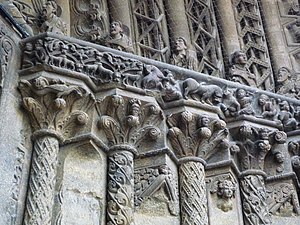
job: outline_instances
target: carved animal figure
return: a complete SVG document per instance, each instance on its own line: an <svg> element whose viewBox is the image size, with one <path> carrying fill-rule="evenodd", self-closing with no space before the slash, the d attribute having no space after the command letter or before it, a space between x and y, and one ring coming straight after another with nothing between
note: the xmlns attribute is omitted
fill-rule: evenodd
<svg viewBox="0 0 300 225"><path fill-rule="evenodd" d="M188 78L184 80L182 84L183 91L183 95L186 100L188 97L188 95L191 95L191 96L194 100L195 98L193 95L199 95L200 97L200 101L204 103L206 103L212 105L212 104L211 100L214 95L223 95L223 90L219 87L220 86L207 84L204 82L199 83L199 82L192 78Z"/></svg>

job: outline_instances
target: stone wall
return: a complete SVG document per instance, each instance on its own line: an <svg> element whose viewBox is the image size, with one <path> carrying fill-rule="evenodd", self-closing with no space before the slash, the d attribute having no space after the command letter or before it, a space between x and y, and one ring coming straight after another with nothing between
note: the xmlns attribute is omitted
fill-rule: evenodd
<svg viewBox="0 0 300 225"><path fill-rule="evenodd" d="M300 9L296 1L279 0L275 1L238 0L206 1L199 0L187 1L152 0L134 1L25 1L2 1L0 28L0 61L1 65L0 102L1 189L0 224L40 224L112 225L121 224L178 224L225 225L296 224L300 222L299 189L299 151L300 105L297 80L297 21Z"/></svg>

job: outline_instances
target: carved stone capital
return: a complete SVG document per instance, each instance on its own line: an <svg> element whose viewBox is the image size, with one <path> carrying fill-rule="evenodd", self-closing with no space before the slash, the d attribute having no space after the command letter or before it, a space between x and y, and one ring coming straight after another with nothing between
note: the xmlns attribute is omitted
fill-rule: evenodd
<svg viewBox="0 0 300 225"><path fill-rule="evenodd" d="M139 150L143 147L147 147L151 143L158 143L162 137L161 133L163 117L162 111L156 103L145 102L136 98L130 98L116 94L98 101L97 107L99 114L98 128L103 131L107 139L108 146L123 145L127 145L131 148Z"/></svg>
<svg viewBox="0 0 300 225"><path fill-rule="evenodd" d="M22 96L23 107L28 111L31 119L31 123L34 131L40 133L36 135L43 133L47 133L51 136L55 136L61 140L62 140L72 137L78 130L80 128L88 123L89 118L88 111L94 104L94 99L92 95L80 86L68 84L60 80L52 79L41 76L31 80L21 80L19 84L19 89Z"/></svg>
<svg viewBox="0 0 300 225"><path fill-rule="evenodd" d="M174 152L180 158L184 157L191 156L199 157L206 160L213 156L216 151L226 149L230 146L227 138L228 132L226 128L226 123L223 121L218 119L212 118L204 114L195 114L188 111L184 111L177 114L170 115L167 119L167 123L169 128L168 135L167 135Z"/></svg>

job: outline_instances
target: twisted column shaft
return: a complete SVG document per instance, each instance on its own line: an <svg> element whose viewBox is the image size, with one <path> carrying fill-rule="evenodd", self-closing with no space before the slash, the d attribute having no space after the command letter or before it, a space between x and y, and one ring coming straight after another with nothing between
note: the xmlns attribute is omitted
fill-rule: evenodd
<svg viewBox="0 0 300 225"><path fill-rule="evenodd" d="M205 176L204 165L200 162L188 161L181 164L179 169L180 183L181 217L182 221L181 225L208 225L208 215L206 189Z"/></svg>
<svg viewBox="0 0 300 225"><path fill-rule="evenodd" d="M129 225L133 224L133 218L134 196L134 179L133 158L133 154L128 151L115 151L111 153L108 159L108 190L107 203L107 225L118 225L120 224L125 225Z"/></svg>
<svg viewBox="0 0 300 225"><path fill-rule="evenodd" d="M57 139L53 137L45 137L37 138L34 143L33 156L32 155L31 172L27 201L25 214L24 225L50 225L52 216L52 209L54 201L54 195L56 178L57 166L57 157L59 149L59 144Z"/></svg>

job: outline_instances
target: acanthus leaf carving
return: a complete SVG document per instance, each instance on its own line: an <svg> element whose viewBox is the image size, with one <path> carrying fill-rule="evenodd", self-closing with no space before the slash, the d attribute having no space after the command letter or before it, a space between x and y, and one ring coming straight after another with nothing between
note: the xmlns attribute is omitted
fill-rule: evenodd
<svg viewBox="0 0 300 225"><path fill-rule="evenodd" d="M228 132L225 121L210 118L206 115L197 115L187 111L182 112L182 113L174 115L170 115L167 119L167 123L169 127L168 137L175 153L178 157L193 156L202 158L206 160L212 157L216 151L220 149L223 150L227 149L229 147L229 143L227 138Z"/></svg>
<svg viewBox="0 0 300 225"><path fill-rule="evenodd" d="M88 120L88 116L87 112L94 106L94 98L91 93L90 93L83 88L79 86L67 84L60 80L49 79L44 77L38 77L32 80L20 80L19 89L23 98L23 105L28 112L29 112L32 119L32 125L35 131L43 129L46 130L51 130L59 134L60 138L69 138L77 132L75 128L87 124Z"/></svg>
<svg viewBox="0 0 300 225"><path fill-rule="evenodd" d="M97 104L100 114L100 118L98 124L99 129L104 131L105 134L108 141L109 146L124 144L126 145L130 145L136 148L149 142L157 142L161 134L160 124L163 118L160 108L155 103L145 103L135 98L128 99L118 95L113 95L101 100Z"/></svg>

